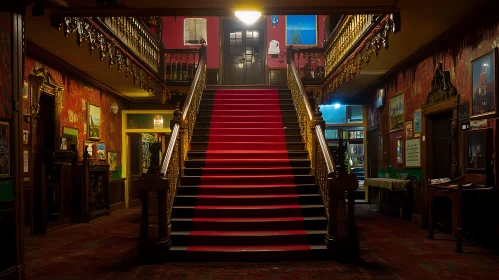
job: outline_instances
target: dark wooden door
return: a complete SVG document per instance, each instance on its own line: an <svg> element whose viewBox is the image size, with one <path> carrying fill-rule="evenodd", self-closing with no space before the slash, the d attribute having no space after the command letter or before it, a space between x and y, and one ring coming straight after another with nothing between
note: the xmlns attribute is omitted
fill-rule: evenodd
<svg viewBox="0 0 499 280"><path fill-rule="evenodd" d="M136 179L142 175L142 134L129 134L128 148L129 154L129 176L131 184L132 184L130 190L129 196L130 206L135 206L140 204L140 198L138 190L134 184Z"/></svg>
<svg viewBox="0 0 499 280"><path fill-rule="evenodd" d="M451 136L450 131L452 119L452 111L448 111L439 114L432 117L433 121L433 148L433 178L450 178L451 172L452 159L451 154L452 154L451 147Z"/></svg>
<svg viewBox="0 0 499 280"><path fill-rule="evenodd" d="M223 83L226 85L240 85L265 84L265 21L263 18L251 25L245 25L244 23L232 20L225 20L222 22L223 36L223 64L224 74Z"/></svg>
<svg viewBox="0 0 499 280"><path fill-rule="evenodd" d="M368 131L367 136L367 145L368 159L367 157L369 171L368 169L366 173L367 173L369 178L377 178L378 172L378 161L379 157L378 152L379 149L378 144L378 129L376 128Z"/></svg>

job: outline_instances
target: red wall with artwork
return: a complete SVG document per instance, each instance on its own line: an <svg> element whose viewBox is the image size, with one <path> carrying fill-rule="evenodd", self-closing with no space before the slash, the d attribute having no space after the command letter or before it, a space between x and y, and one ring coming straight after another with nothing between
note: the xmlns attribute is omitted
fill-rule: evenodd
<svg viewBox="0 0 499 280"><path fill-rule="evenodd" d="M87 102L100 107L101 111L100 138L99 142L105 142L107 151L113 151L121 153L122 135L122 128L121 111L117 115L113 115L110 110L110 106L115 102L119 105L120 110L128 108L128 101L109 93L100 90L84 83L79 80L50 67L42 64L29 57L26 57L24 75L26 80L34 70L43 67L49 71L54 79L57 83L64 86L64 91L62 105L62 109L60 113L60 136L62 137L63 127L69 127L78 129L78 156L80 161L82 158L84 143L87 139ZM29 99L24 99L24 108L28 108L30 102ZM29 131L29 125L25 122L24 129Z"/></svg>
<svg viewBox="0 0 499 280"><path fill-rule="evenodd" d="M12 37L11 28L11 17L10 13L1 12L0 15L0 84L0 119L9 120L11 119L12 111L11 107L12 99L12 58L11 35Z"/></svg>
<svg viewBox="0 0 499 280"><path fill-rule="evenodd" d="M163 43L167 49L190 49L192 48L199 49L201 46L184 46L183 36L184 20L187 17L176 16L178 17L163 17ZM220 17L209 16L207 17L199 17L207 19L207 39L206 37L207 45L207 57L208 55L207 66L208 69L218 69L220 64Z"/></svg>
<svg viewBox="0 0 499 280"><path fill-rule="evenodd" d="M267 36L266 49L272 40L278 40L281 54L278 58L273 58L269 55L267 55L267 62L269 69L282 68L286 68L286 55L285 34L286 16L280 14L279 19L279 24L276 26L271 26L271 16L267 16ZM319 15L317 25L318 32L318 36L317 40L318 44L316 47L322 47L324 38L324 21L327 16L323 15ZM311 47L307 46L306 49ZM300 48L299 46L294 48Z"/></svg>
<svg viewBox="0 0 499 280"><path fill-rule="evenodd" d="M368 126L373 127L379 125L381 120L381 114L384 113L388 115L390 100L393 96L404 93L405 121L412 121L416 110L422 107L431 89L433 77L439 62L443 63L443 70L450 71L451 79L451 83L455 86L460 97L460 103L469 102L472 89L471 65L472 60L486 54L499 45L499 23L490 28L482 28L474 31L473 40L467 38L461 41L457 42L451 47L446 49L442 49L437 53L424 59L396 74L392 79L382 86L386 89L386 96L385 105L381 111L375 108L375 92L373 92L372 102L369 107L368 112ZM392 168L396 168L396 157L395 153L396 137L401 135L405 138L404 130L390 133L390 161ZM495 125L495 118L488 119L488 125L494 127Z"/></svg>

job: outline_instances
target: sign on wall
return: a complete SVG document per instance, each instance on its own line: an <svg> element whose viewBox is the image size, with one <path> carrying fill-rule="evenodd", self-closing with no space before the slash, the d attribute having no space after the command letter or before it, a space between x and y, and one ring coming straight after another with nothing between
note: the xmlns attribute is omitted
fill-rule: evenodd
<svg viewBox="0 0 499 280"><path fill-rule="evenodd" d="M420 168L421 166L421 141L420 137L415 137L417 138L407 138L405 141L405 153L406 167L408 168L412 167L413 168Z"/></svg>
<svg viewBox="0 0 499 280"><path fill-rule="evenodd" d="M207 44L207 27L206 18L184 18L184 45L196 45Z"/></svg>

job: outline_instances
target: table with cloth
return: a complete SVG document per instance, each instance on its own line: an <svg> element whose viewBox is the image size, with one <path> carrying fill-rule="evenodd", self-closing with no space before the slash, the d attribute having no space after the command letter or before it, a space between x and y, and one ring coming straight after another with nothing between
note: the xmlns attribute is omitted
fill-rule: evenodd
<svg viewBox="0 0 499 280"><path fill-rule="evenodd" d="M410 219L411 214L409 205L410 205L408 197L408 183L411 181L406 179L384 178L365 178L364 185L368 194L368 200L371 205L371 199L370 188L379 188L381 189L378 193L379 210L383 212L397 211L401 218L406 219ZM383 199L384 195L380 194L382 189L390 190L392 194L397 206L395 208L393 204L390 206L383 203Z"/></svg>

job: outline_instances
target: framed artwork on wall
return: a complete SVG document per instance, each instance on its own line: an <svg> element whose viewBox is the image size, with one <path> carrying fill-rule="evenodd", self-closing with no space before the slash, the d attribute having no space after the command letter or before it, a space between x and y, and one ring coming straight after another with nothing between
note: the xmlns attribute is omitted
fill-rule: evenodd
<svg viewBox="0 0 499 280"><path fill-rule="evenodd" d="M85 141L84 146L84 150L86 146L86 151L88 152L89 156L90 159L94 158L96 153L95 150L95 142L87 141Z"/></svg>
<svg viewBox="0 0 499 280"><path fill-rule="evenodd" d="M24 100L28 99L29 93L29 86L28 81L25 80L23 83L23 99L26 99Z"/></svg>
<svg viewBox="0 0 499 280"><path fill-rule="evenodd" d="M417 109L414 114L414 123L413 132L415 136L419 136L421 133L421 109Z"/></svg>
<svg viewBox="0 0 499 280"><path fill-rule="evenodd" d="M383 88L381 88L377 90L376 95L376 100L375 104L376 108L382 108L384 106L385 102L385 89Z"/></svg>
<svg viewBox="0 0 499 280"><path fill-rule="evenodd" d="M390 131L395 131L404 129L404 94L402 93L392 97L390 100L389 116L390 124Z"/></svg>
<svg viewBox="0 0 499 280"><path fill-rule="evenodd" d="M67 146L69 150L77 150L78 146L78 129L74 128L67 127L63 127L63 138L65 138L67 143Z"/></svg>
<svg viewBox="0 0 499 280"><path fill-rule="evenodd" d="M414 133L413 135L413 122L411 121L407 121L409 122L405 122L405 137L408 138L409 138L413 137Z"/></svg>
<svg viewBox="0 0 499 280"><path fill-rule="evenodd" d="M196 45L207 44L207 18L184 18L184 45Z"/></svg>
<svg viewBox="0 0 499 280"><path fill-rule="evenodd" d="M8 122L0 121L0 177L6 177L10 176L10 125Z"/></svg>
<svg viewBox="0 0 499 280"><path fill-rule="evenodd" d="M397 137L396 140L396 161L397 165L402 165L403 163L403 143L402 137Z"/></svg>
<svg viewBox="0 0 499 280"><path fill-rule="evenodd" d="M112 171L116 171L118 170L119 162L119 153L115 152L108 152L108 158L109 170Z"/></svg>
<svg viewBox="0 0 499 280"><path fill-rule="evenodd" d="M105 144L104 142L101 142L97 143L97 156L98 160L106 160L106 149Z"/></svg>
<svg viewBox="0 0 499 280"><path fill-rule="evenodd" d="M90 104L88 104L88 116L87 123L88 121L87 127L88 139L91 140L99 140L100 138L100 122L101 116L100 107Z"/></svg>
<svg viewBox="0 0 499 280"><path fill-rule="evenodd" d="M318 42L317 15L286 15L285 30L285 42L286 46L290 45L297 46L317 46Z"/></svg>
<svg viewBox="0 0 499 280"><path fill-rule="evenodd" d="M497 102L498 100L496 96L497 89L496 82L496 72L497 48L495 48L486 54L475 59L471 63L472 75L472 88L470 102L470 119L489 118L497 115Z"/></svg>

